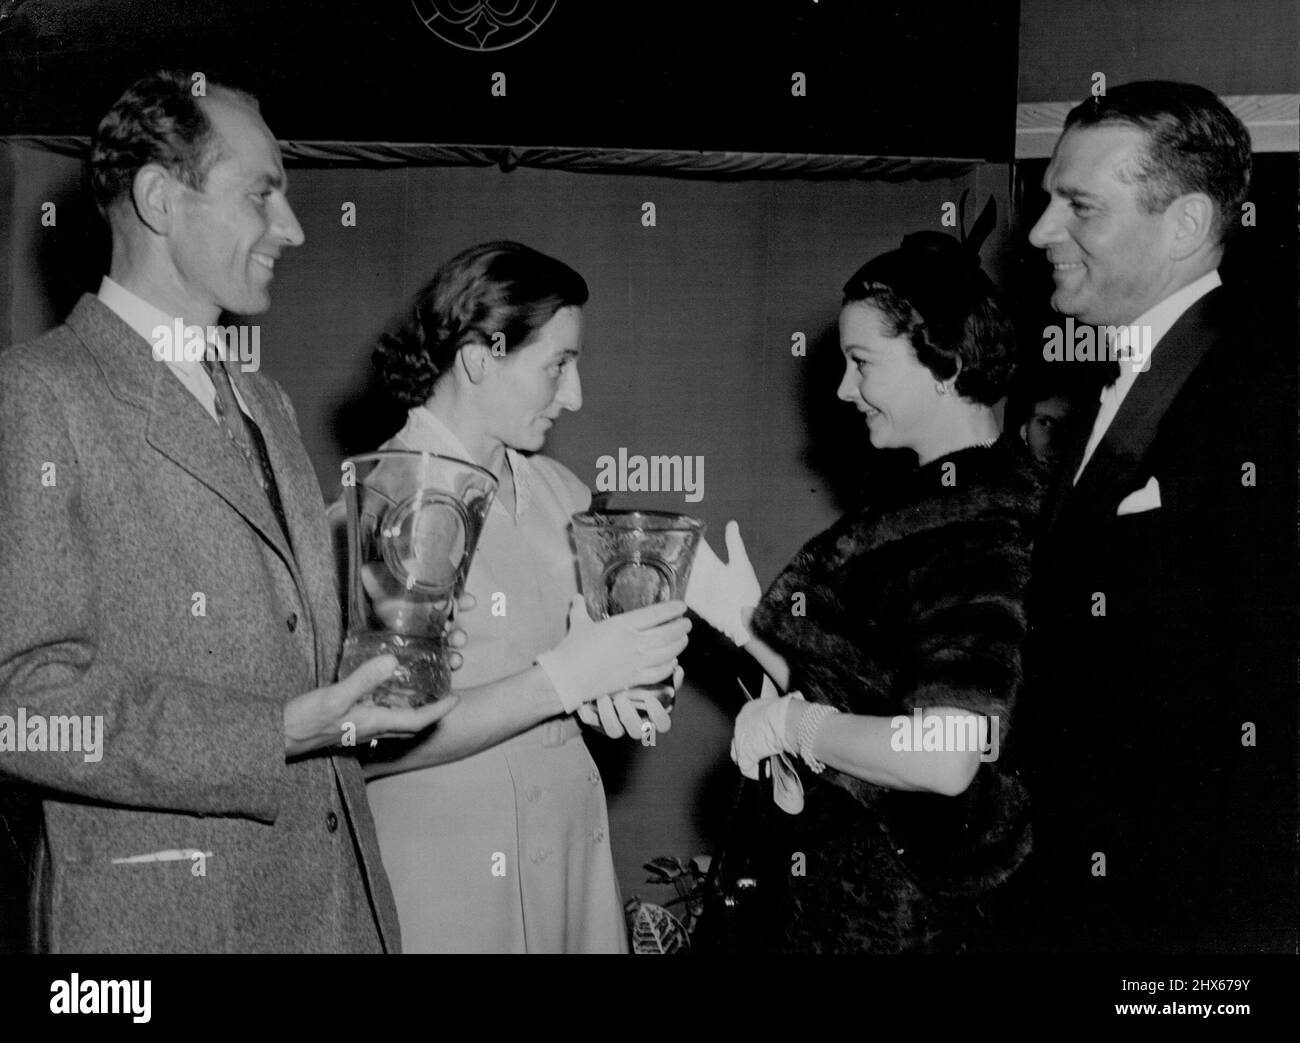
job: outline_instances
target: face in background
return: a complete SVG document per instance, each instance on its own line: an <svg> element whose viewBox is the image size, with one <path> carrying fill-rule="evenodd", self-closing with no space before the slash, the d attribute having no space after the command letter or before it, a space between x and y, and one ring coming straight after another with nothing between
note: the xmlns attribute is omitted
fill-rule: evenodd
<svg viewBox="0 0 1300 1043"><path fill-rule="evenodd" d="M583 338L583 315L581 307L567 306L559 309L523 346L502 356L491 357L488 364L490 377L482 385L482 403L486 416L485 430L503 444L520 451L535 451L541 448L552 425L564 410L578 411L582 404L581 384L577 367Z"/></svg>
<svg viewBox="0 0 1300 1043"><path fill-rule="evenodd" d="M1021 425L1020 435L1036 458L1043 462L1050 462L1061 453L1065 427L1071 412L1071 402L1063 395L1044 398L1033 403L1027 420Z"/></svg>
<svg viewBox="0 0 1300 1043"><path fill-rule="evenodd" d="M1031 244L1044 251L1052 264L1055 287L1051 302L1056 311L1093 325L1129 324L1177 288L1170 251L1176 228L1174 203L1161 213L1145 214L1139 204L1137 185L1123 180L1137 168L1146 134L1142 130L1124 124L1072 128L1059 140L1042 184L1051 197L1045 212L1028 235Z"/></svg>
<svg viewBox="0 0 1300 1043"><path fill-rule="evenodd" d="M277 143L258 114L231 97L216 93L201 100L219 146L218 158L208 171L202 192L174 180L176 215L168 235L168 249L178 299L188 309L183 316L196 318L214 308L244 315L259 314L270 306L269 286L276 262L285 247L301 245L305 237L285 196L286 180Z"/></svg>
<svg viewBox="0 0 1300 1043"><path fill-rule="evenodd" d="M883 313L868 303L851 303L842 309L839 322L841 350L846 359L846 369L837 391L839 400L852 403L865 416L871 443L877 448L910 448L921 454L934 436L942 397L936 393L937 377L919 361L909 340L904 336L891 336Z"/></svg>

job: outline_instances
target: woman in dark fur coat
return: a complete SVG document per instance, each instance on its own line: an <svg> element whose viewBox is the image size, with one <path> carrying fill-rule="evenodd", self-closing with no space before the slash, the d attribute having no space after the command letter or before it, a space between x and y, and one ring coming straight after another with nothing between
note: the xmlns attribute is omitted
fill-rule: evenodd
<svg viewBox="0 0 1300 1043"><path fill-rule="evenodd" d="M1038 466L1017 439L1002 439L994 409L1013 373L1013 336L974 251L939 233L920 233L861 268L846 284L839 325L846 370L836 395L861 411L873 446L915 451L917 469L808 543L762 597L734 523L727 528L728 565L703 549L687 595L688 605L755 655L781 691L747 704L734 725L733 758L751 779L764 759L786 753L797 765L806 794L803 812L777 816L764 837L768 860L760 877L772 950L845 952L960 951L981 946L991 928L983 919L994 893L1024 859L1030 845L1024 789L1004 760L1019 688L1031 535L1042 497ZM746 630L747 603L758 605Z"/></svg>

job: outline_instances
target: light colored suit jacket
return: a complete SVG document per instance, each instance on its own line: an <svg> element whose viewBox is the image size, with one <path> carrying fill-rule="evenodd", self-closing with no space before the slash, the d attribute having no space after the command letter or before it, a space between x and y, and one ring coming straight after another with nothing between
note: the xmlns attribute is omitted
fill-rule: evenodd
<svg viewBox="0 0 1300 1043"><path fill-rule="evenodd" d="M0 771L45 788L34 909L40 947L55 951L397 951L397 915L381 864L360 767L347 755L285 761L283 708L288 698L334 681L340 641L339 614L321 496L288 399L272 379L233 371L232 377L265 437L292 539L288 547L265 496L217 425L139 336L96 298L86 295L61 328L0 354L0 714L14 718L103 717L102 760L74 752L0 750Z"/></svg>

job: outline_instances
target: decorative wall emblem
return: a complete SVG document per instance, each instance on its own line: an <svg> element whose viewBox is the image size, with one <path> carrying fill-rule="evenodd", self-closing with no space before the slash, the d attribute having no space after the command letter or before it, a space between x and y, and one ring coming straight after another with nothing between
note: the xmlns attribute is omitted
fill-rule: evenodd
<svg viewBox="0 0 1300 1043"><path fill-rule="evenodd" d="M453 0L411 0L415 10L427 28L445 42L462 49L479 52L503 50L527 38L543 24L557 6L558 0L481 0L477 2L457 2Z"/></svg>

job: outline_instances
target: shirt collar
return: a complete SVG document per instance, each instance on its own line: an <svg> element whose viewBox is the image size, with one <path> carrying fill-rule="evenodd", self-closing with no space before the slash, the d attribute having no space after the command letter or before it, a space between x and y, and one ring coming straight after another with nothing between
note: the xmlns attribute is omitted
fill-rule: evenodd
<svg viewBox="0 0 1300 1043"><path fill-rule="evenodd" d="M471 455L455 433L426 406L422 405L409 409L407 423L397 435L398 440L416 449L452 456L467 462L474 462ZM521 513L527 505L529 499L527 469L527 458L507 445L505 451L508 465L511 469L515 484L516 514Z"/></svg>
<svg viewBox="0 0 1300 1043"><path fill-rule="evenodd" d="M118 315L128 326L152 345L154 341L153 331L160 326L171 329L176 319L108 277L104 275L97 296L99 300Z"/></svg>
<svg viewBox="0 0 1300 1043"><path fill-rule="evenodd" d="M96 297L153 347L155 343L154 330L161 326L173 331L178 320L127 289L105 275ZM164 359L164 363L176 378L199 402L211 417L215 418L215 389L202 361L185 359L179 352L172 352ZM248 405L238 385L232 382L236 399L242 409L251 416Z"/></svg>
<svg viewBox="0 0 1300 1043"><path fill-rule="evenodd" d="M1162 300L1125 327L1117 327L1123 332L1150 327L1150 354L1144 367L1136 369L1125 360L1120 362L1118 376L1113 385L1102 392L1118 393L1121 399L1136 380L1139 373L1150 369L1157 345L1182 315L1199 299L1222 284L1219 272L1215 269L1198 278Z"/></svg>
<svg viewBox="0 0 1300 1043"><path fill-rule="evenodd" d="M1223 284L1218 271L1214 269L1167 297L1152 308L1136 321L1136 325L1150 324L1153 347L1159 342L1181 315L1203 296Z"/></svg>
<svg viewBox="0 0 1300 1043"><path fill-rule="evenodd" d="M1149 326L1152 350L1181 316L1200 298L1222 284L1218 270L1214 269L1165 298L1140 316L1129 327Z"/></svg>
<svg viewBox="0 0 1300 1043"><path fill-rule="evenodd" d="M172 331L180 322L182 329L188 330L197 324L186 324L183 319L170 315L108 277L104 275L97 295L99 300L112 310L138 334L148 341L152 347L156 343L155 330L160 326ZM173 369L193 380L195 374L207 374L201 360L184 358L179 351L174 350L165 360ZM205 340L216 346L219 327L210 326L204 329Z"/></svg>

